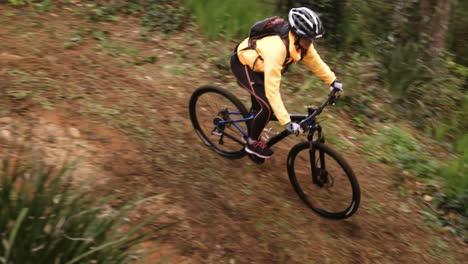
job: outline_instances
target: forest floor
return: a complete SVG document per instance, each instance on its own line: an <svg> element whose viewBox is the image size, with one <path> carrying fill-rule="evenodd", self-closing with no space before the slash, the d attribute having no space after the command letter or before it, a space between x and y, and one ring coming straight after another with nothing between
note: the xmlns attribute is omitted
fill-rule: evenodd
<svg viewBox="0 0 468 264"><path fill-rule="evenodd" d="M368 158L361 148L361 143L350 129L350 119L344 111L331 111L325 114L342 126L328 133L339 135L350 144L340 151L357 174L362 192L361 206L355 216L343 221L330 221L311 212L296 195L287 178L286 160L289 149L305 137L291 137L274 147L275 156L260 166L246 158L235 160L224 159L204 146L193 130L188 113L188 101L193 91L203 84L216 84L227 88L245 101L249 97L234 81L222 64L218 66L227 73L223 77L213 73L214 63L208 63L204 55L213 47L227 50L219 53L230 54L225 44L209 45L196 31L188 31L175 36L152 36L142 40L138 21L130 18L108 23L89 22L65 9L39 14L28 9L18 10L0 4L0 137L7 141L28 134L43 153L46 164L56 164L70 152L82 161L74 175L79 179L95 176L97 190L111 191L123 200L162 193L157 200L146 204L132 217L135 222L159 210L164 210L162 222L178 222L158 244L146 243L147 248L159 247L160 251L152 256L150 263L163 256L169 256L169 263L467 263L468 247L461 240L446 230L432 226L426 219L425 206L417 179L408 175L395 176L394 168ZM299 102L307 104L301 96L287 91L283 95L286 106ZM401 185L409 194L401 195Z"/></svg>

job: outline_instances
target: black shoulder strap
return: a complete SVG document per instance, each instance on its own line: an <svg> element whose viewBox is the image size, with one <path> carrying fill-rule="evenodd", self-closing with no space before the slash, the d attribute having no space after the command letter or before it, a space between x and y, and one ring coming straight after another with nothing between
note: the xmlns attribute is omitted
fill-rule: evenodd
<svg viewBox="0 0 468 264"><path fill-rule="evenodd" d="M246 47L241 50L254 49L255 49L255 40L256 40L263 37L271 35L277 35L283 40L285 40L286 52L286 56L284 61L283 64L284 67L283 72L286 70L291 63L288 63L288 62L290 58L289 43L290 45L289 36L289 28L290 30L289 23L286 21L282 20L281 25L277 30L276 28L276 33L272 34L271 33L265 34L260 34L252 38L249 37L248 43L247 47ZM260 23L265 22L275 21L279 18L277 17L273 17L256 23L253 27L260 25ZM255 60L254 64L254 66L256 62Z"/></svg>
<svg viewBox="0 0 468 264"><path fill-rule="evenodd" d="M286 68L286 70L289 65L288 62L290 58L289 44L289 28L290 30L289 23L287 22L285 22L280 29L280 34L281 39L285 39L286 51L286 55L285 60L283 64Z"/></svg>

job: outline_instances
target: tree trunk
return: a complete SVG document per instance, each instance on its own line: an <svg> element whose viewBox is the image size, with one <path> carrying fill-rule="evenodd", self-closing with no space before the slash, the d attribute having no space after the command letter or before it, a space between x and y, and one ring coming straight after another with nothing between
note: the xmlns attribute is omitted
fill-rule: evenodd
<svg viewBox="0 0 468 264"><path fill-rule="evenodd" d="M421 35L420 36L422 41L427 41L427 36L431 35L427 32L428 29L428 25L431 19L432 13L430 0L420 0L419 5L419 13L420 17L419 24L419 31Z"/></svg>
<svg viewBox="0 0 468 264"><path fill-rule="evenodd" d="M419 24L418 28L419 36L419 41L425 46L427 46L429 42L430 31L429 28L429 22L431 21L432 13L431 1L429 0L420 0L419 3Z"/></svg>
<svg viewBox="0 0 468 264"><path fill-rule="evenodd" d="M438 0L431 21L431 26L432 36L429 50L432 57L438 58L444 50L446 46L446 41L452 6L452 1L448 0Z"/></svg>

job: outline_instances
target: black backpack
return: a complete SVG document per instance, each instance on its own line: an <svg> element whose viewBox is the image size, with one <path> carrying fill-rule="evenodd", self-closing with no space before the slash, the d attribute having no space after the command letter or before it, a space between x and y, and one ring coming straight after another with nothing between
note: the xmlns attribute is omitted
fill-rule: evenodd
<svg viewBox="0 0 468 264"><path fill-rule="evenodd" d="M282 19L277 16L275 16L257 22L252 26L249 34L248 47L244 49L256 49L256 40L260 39L267 36L278 35L282 39L286 39L286 50L287 52L285 60L283 64L285 71L289 65L288 61L290 57L289 46L289 23ZM253 65L253 67L258 59L257 58Z"/></svg>

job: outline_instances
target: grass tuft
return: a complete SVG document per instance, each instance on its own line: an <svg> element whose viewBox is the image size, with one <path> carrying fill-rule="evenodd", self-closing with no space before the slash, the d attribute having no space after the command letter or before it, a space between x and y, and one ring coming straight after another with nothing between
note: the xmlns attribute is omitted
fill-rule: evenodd
<svg viewBox="0 0 468 264"><path fill-rule="evenodd" d="M108 195L98 198L95 192L87 191L89 186L81 184L77 187L71 187L70 178L73 169L77 164L68 163L59 168L45 166L40 160L40 156L33 153L26 161L23 153L18 154L11 152L2 158L0 168L0 226L2 242L0 246L0 258L3 263L127 263L140 254L135 252L135 246L156 236L157 230L144 233L144 229L157 219L158 215L152 216L132 228L128 228L128 215L140 202L132 202L113 208L108 205L112 201L112 197Z"/></svg>

